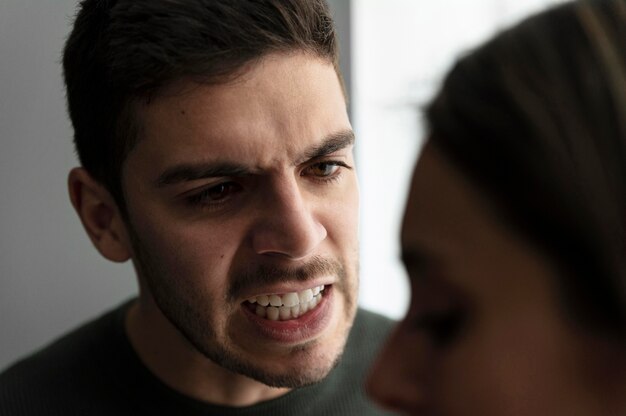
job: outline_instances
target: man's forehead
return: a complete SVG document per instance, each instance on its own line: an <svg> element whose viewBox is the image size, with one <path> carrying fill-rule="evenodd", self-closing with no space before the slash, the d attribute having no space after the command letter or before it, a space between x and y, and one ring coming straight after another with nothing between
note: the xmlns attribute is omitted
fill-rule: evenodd
<svg viewBox="0 0 626 416"><path fill-rule="evenodd" d="M153 125L160 129L161 120L178 121L193 128L193 118L216 121L212 128L218 130L223 127L222 136L236 129L245 130L253 125L249 122L261 117L271 117L284 123L306 119L318 115L311 111L321 112L331 104L342 113L346 113L346 103L338 76L332 64L313 55L301 53L293 54L272 54L249 66L245 72L224 83L205 83L189 78L182 79L172 84L152 100L141 103L137 108L137 115L143 123L145 131Z"/></svg>
<svg viewBox="0 0 626 416"><path fill-rule="evenodd" d="M163 172L176 165L212 162L245 164L247 169L270 165L277 159L284 163L296 164L311 158L312 154L324 152L324 147L334 146L341 141L341 148L353 142L354 138L348 118L343 93L333 66L319 58L301 55L279 55L227 84L209 85L190 82L179 84L178 92L173 90L140 108L138 117L142 126L139 143L134 150L143 154L142 158L160 167Z"/></svg>
<svg viewBox="0 0 626 416"><path fill-rule="evenodd" d="M139 101L145 107L149 107L156 102L163 101L187 101L195 96L214 95L217 99L232 96L238 93L245 93L262 87L269 91L280 91L291 83L300 84L297 74L306 73L308 77L338 85L343 93L342 78L338 68L327 58L308 52L296 50L268 53L258 58L242 64L239 68L233 69L231 73L214 76L208 78L202 75L185 75L181 77L167 82L149 95L150 99ZM323 72L318 70L324 68Z"/></svg>

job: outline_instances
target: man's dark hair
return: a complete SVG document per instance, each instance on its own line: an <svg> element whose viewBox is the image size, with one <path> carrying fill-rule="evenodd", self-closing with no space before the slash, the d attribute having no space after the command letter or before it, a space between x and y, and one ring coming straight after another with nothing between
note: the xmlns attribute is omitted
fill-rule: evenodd
<svg viewBox="0 0 626 416"><path fill-rule="evenodd" d="M563 5L530 18L500 35L458 62L447 77L441 91L427 109L431 143L457 165L491 202L506 223L552 258L561 271L561 280L557 282L569 311L576 321L585 327L626 338L626 0L584 0Z"/></svg>
<svg viewBox="0 0 626 416"><path fill-rule="evenodd" d="M111 192L121 210L126 211L121 183L122 162L136 143L141 128L134 114L135 105L139 102L147 103L168 86L182 78L204 83L221 83L231 81L249 64L270 53L301 51L322 58L333 64L339 77L337 41L333 22L327 4L322 0L83 0L80 4L74 27L66 43L63 60L69 114L74 128L74 142L81 165Z"/></svg>

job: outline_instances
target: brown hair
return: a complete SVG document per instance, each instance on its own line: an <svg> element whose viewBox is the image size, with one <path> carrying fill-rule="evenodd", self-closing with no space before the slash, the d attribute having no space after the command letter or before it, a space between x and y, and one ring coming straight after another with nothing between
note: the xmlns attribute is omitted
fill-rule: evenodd
<svg viewBox="0 0 626 416"><path fill-rule="evenodd" d="M333 22L325 0L83 0L64 50L63 63L69 114L74 127L74 141L79 160L92 176L107 187L124 211L124 201L120 175L123 161L136 142L139 129L133 113L134 104L139 100L146 102L177 80L189 78L206 83L227 82L248 64L268 53L299 50L314 54L332 63L339 76L337 43Z"/></svg>
<svg viewBox="0 0 626 416"><path fill-rule="evenodd" d="M560 283L566 304L576 321L591 329L626 337L626 0L584 0L563 5L532 17L504 32L457 63L447 77L441 90L427 110L431 141L487 196L506 222L526 238L549 253L563 272Z"/></svg>

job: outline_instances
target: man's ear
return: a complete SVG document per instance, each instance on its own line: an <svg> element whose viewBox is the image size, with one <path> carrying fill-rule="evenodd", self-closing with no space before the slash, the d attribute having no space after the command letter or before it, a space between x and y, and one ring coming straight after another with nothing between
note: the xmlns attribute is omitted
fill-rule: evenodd
<svg viewBox="0 0 626 416"><path fill-rule="evenodd" d="M110 193L83 168L74 168L69 172L68 183L70 199L90 239L99 252L106 258L115 262L124 262L130 258L132 252L125 223L118 207Z"/></svg>

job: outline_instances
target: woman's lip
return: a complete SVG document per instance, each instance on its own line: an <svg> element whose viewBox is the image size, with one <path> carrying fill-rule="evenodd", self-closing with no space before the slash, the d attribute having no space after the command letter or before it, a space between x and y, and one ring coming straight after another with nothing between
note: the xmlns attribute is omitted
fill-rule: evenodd
<svg viewBox="0 0 626 416"><path fill-rule="evenodd" d="M322 297L319 304L312 310L297 318L283 321L272 321L258 316L249 308L242 304L241 308L244 314L252 325L252 328L256 335L266 339L270 339L277 342L288 344L295 344L303 342L313 338L322 332L328 325L331 320L334 311L332 299L334 294L330 287Z"/></svg>
<svg viewBox="0 0 626 416"><path fill-rule="evenodd" d="M282 295L288 293L296 293L319 286L329 287L333 284L333 280L327 278L325 279L315 280L304 283L300 283L296 282L287 284L283 283L273 286L264 287L254 293L244 296L241 302L263 295L273 295L271 294Z"/></svg>

